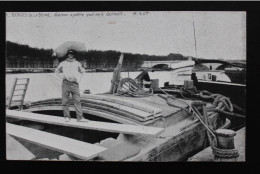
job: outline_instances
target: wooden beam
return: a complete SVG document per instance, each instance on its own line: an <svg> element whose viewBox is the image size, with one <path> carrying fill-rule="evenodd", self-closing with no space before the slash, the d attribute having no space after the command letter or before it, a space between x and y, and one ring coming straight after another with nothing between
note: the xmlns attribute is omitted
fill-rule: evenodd
<svg viewBox="0 0 260 174"><path fill-rule="evenodd" d="M95 130L102 131L119 133L128 134L139 135L137 134L150 135L157 135L163 131L164 129L162 128L143 126L132 125L113 123L100 122L96 121L81 122L77 122L76 119L71 119L71 121L69 122L65 122L63 117L52 116L27 112L16 111L12 110L6 110L6 116L11 118L15 118L24 120L28 120L38 122L50 124L54 124L64 126L66 126L78 128Z"/></svg>
<svg viewBox="0 0 260 174"><path fill-rule="evenodd" d="M65 137L41 131L34 129L16 125L8 123L6 123L6 133L8 134L22 139L38 145L49 149L54 150L70 155L74 156L80 159L88 160L93 158L95 157L101 152L106 150L106 148L100 146L94 145L80 141Z"/></svg>
<svg viewBox="0 0 260 174"><path fill-rule="evenodd" d="M108 119L121 123L128 124L132 124L136 125L137 123L133 121L127 119L123 117L122 119L121 116L116 114L113 114L105 112L101 112L100 110L96 110L88 108L86 109L84 108L82 109L83 113L89 114L104 118ZM40 106L36 107L30 107L29 109L25 109L22 111L31 112L39 111L53 110L57 110L61 111L62 110L62 106ZM70 111L75 111L75 108L70 108Z"/></svg>
<svg viewBox="0 0 260 174"><path fill-rule="evenodd" d="M108 102L104 101L99 101L91 99L88 99L86 103L87 104L91 103L92 104L102 107L107 107L112 108L117 110L126 112L127 113L132 114L145 118L151 116L152 114L139 110L134 108L119 104L115 103Z"/></svg>
<svg viewBox="0 0 260 174"><path fill-rule="evenodd" d="M116 91L114 91L115 89L115 82L118 82L120 79L121 74L119 73L121 73L121 69L123 61L123 58L124 56L125 55L121 54L119 59L117 67L114 69L113 76L111 81L111 85L110 92L112 94Z"/></svg>
<svg viewBox="0 0 260 174"><path fill-rule="evenodd" d="M137 109L141 110L142 111L154 114L159 113L160 113L163 111L159 108L155 108L157 107L151 106L149 105L135 100L135 101L129 99L129 97L124 97L124 98L112 95L106 95L108 94L103 95L99 94L100 95L83 94L81 100L82 102L85 99L89 99L105 101L113 103L117 103L118 104L123 105Z"/></svg>
<svg viewBox="0 0 260 174"><path fill-rule="evenodd" d="M83 113L89 114L100 117L108 119L115 121L119 123L135 125L148 125L158 120L159 118L159 117L146 121L139 121L135 119L123 116L118 114L107 112L92 108L88 108L84 107L84 109L82 109ZM23 111L27 112L44 111L57 110L61 111L62 110L62 106L56 105L52 106L43 106L31 107L28 109L24 109ZM75 111L75 108L73 107L69 109L72 111Z"/></svg>
<svg viewBox="0 0 260 174"><path fill-rule="evenodd" d="M31 160L35 159L35 155L33 154L27 149L19 142L12 137L10 135L6 134L6 159L9 160Z"/></svg>

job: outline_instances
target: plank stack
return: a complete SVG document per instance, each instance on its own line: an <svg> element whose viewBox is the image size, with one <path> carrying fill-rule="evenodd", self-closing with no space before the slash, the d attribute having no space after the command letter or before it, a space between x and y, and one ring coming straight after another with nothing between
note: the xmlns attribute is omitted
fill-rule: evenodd
<svg viewBox="0 0 260 174"><path fill-rule="evenodd" d="M140 123L152 122L162 117L162 110L159 108L153 107L144 103L129 100L117 98L112 96L104 95L92 95L88 94L86 95L82 95L81 99L82 109L85 110L100 111L98 112L108 113L108 114L129 120ZM35 102L31 103L30 108L37 108L51 106L62 106L62 102L61 98L52 98L54 99L49 99ZM74 105L72 98L69 103L70 107L71 107L75 106Z"/></svg>

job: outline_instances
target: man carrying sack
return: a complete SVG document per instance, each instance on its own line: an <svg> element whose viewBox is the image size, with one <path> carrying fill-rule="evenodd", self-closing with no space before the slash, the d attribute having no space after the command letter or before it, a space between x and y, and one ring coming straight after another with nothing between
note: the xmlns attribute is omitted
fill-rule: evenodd
<svg viewBox="0 0 260 174"><path fill-rule="evenodd" d="M67 54L68 58L60 63L56 69L55 70L56 75L61 79L63 80L62 85L62 102L64 117L66 122L70 121L71 118L69 108L69 97L71 92L74 103L75 109L76 111L77 121L85 121L83 122L89 121L83 117L83 116L80 99L79 84L82 78L83 74L85 70L82 66L80 62L78 62L75 58L75 51L73 50L68 50Z"/></svg>

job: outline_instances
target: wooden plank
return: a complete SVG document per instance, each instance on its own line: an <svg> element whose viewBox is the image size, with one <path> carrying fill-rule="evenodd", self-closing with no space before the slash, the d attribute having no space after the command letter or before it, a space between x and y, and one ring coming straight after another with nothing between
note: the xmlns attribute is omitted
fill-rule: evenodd
<svg viewBox="0 0 260 174"><path fill-rule="evenodd" d="M126 117L122 115L116 114L118 113L113 113L105 111L101 111L98 109L86 107L85 106L83 110L82 108L83 113L85 113L108 119L113 120L117 122L125 124L144 125L148 125L152 123L153 123L159 119L161 118L159 117L157 117L153 119L147 120L146 121L142 120L141 121L134 117ZM41 110L41 111L48 110L62 110L62 106L56 105L51 105L53 106L47 105L49 106L43 106L31 107L28 109L23 110L23 111L28 112L33 112ZM75 111L75 108L73 107L70 108L71 111Z"/></svg>
<svg viewBox="0 0 260 174"><path fill-rule="evenodd" d="M78 158L86 160L91 159L95 157L101 152L107 149L105 148L100 146L94 145L80 141L65 137L45 132L34 129L16 125L8 123L6 123L6 133L7 133L14 136L36 144L49 149L54 150L70 155L74 156Z"/></svg>
<svg viewBox="0 0 260 174"><path fill-rule="evenodd" d="M9 160L31 160L35 158L35 156L19 142L12 137L10 135L6 134L6 159Z"/></svg>
<svg viewBox="0 0 260 174"><path fill-rule="evenodd" d="M131 120L127 120L125 117L121 118L120 115L108 113L106 112L100 112L100 110L96 110L87 108L86 110L85 108L81 110L85 113L93 115L104 118L115 121L121 123L128 124L132 124L137 125L137 123ZM62 110L62 106L41 106L37 107L30 107L29 109L25 109L22 111L30 112L39 111L39 110L43 111L48 110ZM75 111L75 108L71 108L71 111Z"/></svg>
<svg viewBox="0 0 260 174"><path fill-rule="evenodd" d="M88 99L101 100L115 103L123 105L134 108L147 112L154 114L155 113L160 113L163 111L159 108L153 107L144 103L142 103L138 101L133 101L126 98L128 97L120 97L112 95L99 95L83 94L81 100Z"/></svg>
<svg viewBox="0 0 260 174"><path fill-rule="evenodd" d="M129 111L123 110L119 107L120 108L114 108L114 107L110 105L104 106L104 104L91 104L94 102L87 101L89 102L84 101L81 102L82 108L89 109L91 109L98 110L102 112L110 112L108 113L119 115L123 117L141 121L145 121L153 119L160 117L162 117L162 114L157 114L153 115L146 113L146 115L138 115L134 113ZM61 103L57 104L56 102L51 103L51 102L49 103L43 103L35 105L30 105L30 109L33 108L39 108L53 106L58 106L56 107L62 106ZM73 110L73 102L70 102L69 105Z"/></svg>
<svg viewBox="0 0 260 174"><path fill-rule="evenodd" d="M151 114L157 114L162 112L162 109L158 108L154 106L149 105L142 102L130 100L128 97L120 97L112 95L107 94L101 95L102 94L97 95L87 94L83 94L81 97L81 103L90 99L92 100L101 101L118 104L122 105L136 109L141 110L139 111L147 112ZM31 105L33 105L43 103L53 102L57 102L61 103L61 99L59 98L54 98L50 99L47 99L42 101L32 102Z"/></svg>
<svg viewBox="0 0 260 174"><path fill-rule="evenodd" d="M105 111L118 114L123 115L126 117L131 117L136 118L141 121L145 121L147 120L154 119L154 118L162 116L161 114L157 114L151 115L153 114L144 113L141 115L142 110L138 113L133 110L125 108L123 106L116 108L111 105L112 106L105 106L102 104L93 104L90 102L82 102L82 107L88 107L101 110L101 111ZM73 106L72 103L71 106Z"/></svg>
<svg viewBox="0 0 260 174"><path fill-rule="evenodd" d="M6 116L8 117L26 120L34 121L43 123L54 124L63 126L76 127L76 128L89 129L101 131L120 133L138 135L136 134L153 135L157 135L163 131L165 129L161 128L135 125L120 124L114 123L99 122L97 121L81 122L77 122L76 119L71 119L71 121L69 122L65 122L63 117L52 116L48 115L39 114L26 112L16 111L10 110L6 110Z"/></svg>
<svg viewBox="0 0 260 174"><path fill-rule="evenodd" d="M123 111L124 111L131 114L138 115L138 116L146 118L147 117L151 116L151 113L149 113L139 110L138 109L123 105L115 103L108 102L104 101L99 101L91 99L88 99L86 103L90 103L99 104L102 106L109 107Z"/></svg>

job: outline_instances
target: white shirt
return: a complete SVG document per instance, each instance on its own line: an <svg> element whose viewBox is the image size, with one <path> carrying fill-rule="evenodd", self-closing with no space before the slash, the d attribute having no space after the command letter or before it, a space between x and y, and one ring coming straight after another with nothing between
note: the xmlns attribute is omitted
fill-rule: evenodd
<svg viewBox="0 0 260 174"><path fill-rule="evenodd" d="M81 79L81 77L82 73L86 70L82 67L82 64L75 59L69 60L71 59L67 59L63 61L62 61L55 70L56 73L61 73L63 74L63 78L66 79L71 82L75 82L79 83Z"/></svg>

